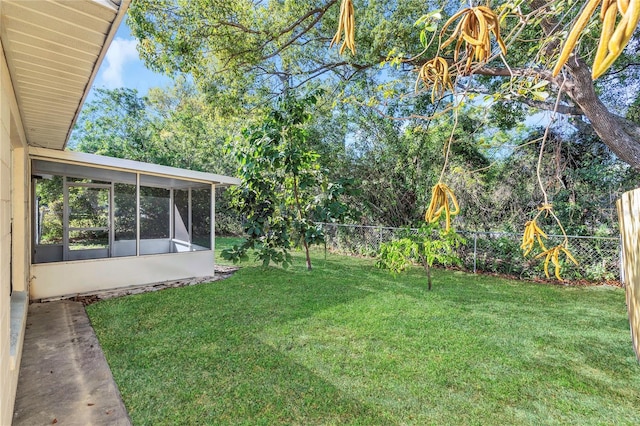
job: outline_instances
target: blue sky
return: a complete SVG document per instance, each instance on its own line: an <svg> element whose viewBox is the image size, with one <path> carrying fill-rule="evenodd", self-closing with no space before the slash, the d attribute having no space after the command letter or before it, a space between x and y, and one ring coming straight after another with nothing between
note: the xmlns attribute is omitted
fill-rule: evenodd
<svg viewBox="0 0 640 426"><path fill-rule="evenodd" d="M87 99L89 103L93 97L93 93L96 88L114 89L123 87L137 89L140 94L145 95L151 87L165 87L171 84L172 80L168 77L154 72L146 68L140 59L136 50L137 40L132 37L126 19L120 26L110 46L102 63Z"/></svg>

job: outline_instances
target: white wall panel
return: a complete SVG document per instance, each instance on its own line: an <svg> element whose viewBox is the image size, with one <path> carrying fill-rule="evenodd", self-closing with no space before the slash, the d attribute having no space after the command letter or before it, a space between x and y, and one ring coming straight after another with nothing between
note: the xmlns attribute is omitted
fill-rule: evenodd
<svg viewBox="0 0 640 426"><path fill-rule="evenodd" d="M79 261L36 264L31 266L32 279L30 287L30 299L42 299L69 296L105 290L179 279L214 275L213 252L208 250L195 252L175 253L133 257L110 258Z"/></svg>

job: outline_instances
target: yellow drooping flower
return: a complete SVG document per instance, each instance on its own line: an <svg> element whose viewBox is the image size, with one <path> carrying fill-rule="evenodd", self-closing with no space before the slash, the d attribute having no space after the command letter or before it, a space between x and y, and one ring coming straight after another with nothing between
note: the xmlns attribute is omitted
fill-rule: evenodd
<svg viewBox="0 0 640 426"><path fill-rule="evenodd" d="M446 223L445 228L447 232L450 230L451 224L451 216L458 214L460 210L456 197L450 188L442 182L438 182L432 189L432 195L430 204L425 215L425 221L429 223L435 223L444 211Z"/></svg>
<svg viewBox="0 0 640 426"><path fill-rule="evenodd" d="M601 5L600 19L603 23L598 47L592 69L592 79L596 79L608 69L623 51L633 34L640 20L640 0L589 0L573 25L561 52L558 60L553 70L553 77L557 76L561 69L567 61L579 38L599 4ZM616 20L618 11L622 17L616 27Z"/></svg>
<svg viewBox="0 0 640 426"><path fill-rule="evenodd" d="M534 219L525 223L525 229L522 240L521 248L524 252L523 256L527 256L533 248L536 240L536 238L538 242L540 247L543 251L546 251L546 248L541 238L541 237L547 239L548 237L538 225L536 220Z"/></svg>
<svg viewBox="0 0 640 426"><path fill-rule="evenodd" d="M340 43L342 37L342 33L344 30L344 40L338 52L342 54L347 46L354 55L356 51L355 46L355 15L352 0L342 0L340 8L340 14L338 20L338 28L330 44L331 47Z"/></svg>
<svg viewBox="0 0 640 426"><path fill-rule="evenodd" d="M503 54L506 54L507 49L500 35L500 21L498 17L492 9L486 6L464 8L452 16L443 26L440 35L444 34L445 30L456 20L461 17L453 32L449 38L441 44L441 48L445 48L456 40L454 52L454 61L458 61L460 49L464 42L466 45L467 60L464 70L469 73L473 61L480 62L485 62L490 58L492 50L491 45L491 34L492 32Z"/></svg>
<svg viewBox="0 0 640 426"><path fill-rule="evenodd" d="M549 264L550 262L554 265L555 269L555 275L558 280L564 281L561 276L560 273L561 268L559 256L562 253L564 253L568 259L576 265L578 265L577 261L571 254L566 246L566 241L550 249L546 250L535 257L536 259L540 258L545 257L544 265L544 269L546 277L550 279L549 268Z"/></svg>
<svg viewBox="0 0 640 426"><path fill-rule="evenodd" d="M453 91L453 86L449 69L449 65L444 58L437 56L436 57L426 62L418 71L418 77L416 81L416 90L417 90L419 82L423 82L428 87L432 88L431 101L435 102L436 98L442 97L447 90Z"/></svg>
<svg viewBox="0 0 640 426"><path fill-rule="evenodd" d="M532 250L537 241L542 252L535 256L535 259L545 257L544 266L545 276L550 279L549 270L550 262L555 268L555 275L558 280L563 281L560 274L561 269L560 258L560 254L564 253L568 259L577 265L577 261L571 254L568 249L568 239L562 225L556 215L554 214L552 205L545 200L545 203L538 207L538 212L532 220L526 222L522 240L521 249L524 251L523 256L527 256ZM549 249L545 247L542 238L547 239L548 237L538 224L537 220L544 212L545 216L552 216L556 221L562 232L564 239L562 243Z"/></svg>

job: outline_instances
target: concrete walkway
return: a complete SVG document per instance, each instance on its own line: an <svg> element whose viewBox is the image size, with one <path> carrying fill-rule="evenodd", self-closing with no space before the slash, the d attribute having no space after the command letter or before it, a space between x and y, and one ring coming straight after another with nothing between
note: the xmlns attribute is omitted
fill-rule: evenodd
<svg viewBox="0 0 640 426"><path fill-rule="evenodd" d="M82 304L78 302L63 300L46 303L29 304L26 331L14 410L14 425L34 426L39 425L132 425L129 418L103 353Z"/></svg>

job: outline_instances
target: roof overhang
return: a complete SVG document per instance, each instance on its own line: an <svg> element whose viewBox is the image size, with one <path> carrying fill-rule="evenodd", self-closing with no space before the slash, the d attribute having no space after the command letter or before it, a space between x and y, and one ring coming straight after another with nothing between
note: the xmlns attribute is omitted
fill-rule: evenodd
<svg viewBox="0 0 640 426"><path fill-rule="evenodd" d="M29 147L29 155L32 160L37 160L52 161L65 164L96 168L107 170L128 172L160 177L171 179L186 180L196 182L221 186L240 185L240 180L236 178L227 176L183 169L141 162L98 155L69 151L63 151L41 148Z"/></svg>
<svg viewBox="0 0 640 426"><path fill-rule="evenodd" d="M131 0L86 0L64 1L36 0L0 0L0 40L3 47L27 140L30 146L63 150L101 63Z"/></svg>

